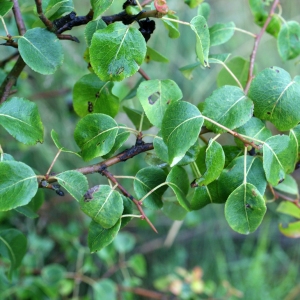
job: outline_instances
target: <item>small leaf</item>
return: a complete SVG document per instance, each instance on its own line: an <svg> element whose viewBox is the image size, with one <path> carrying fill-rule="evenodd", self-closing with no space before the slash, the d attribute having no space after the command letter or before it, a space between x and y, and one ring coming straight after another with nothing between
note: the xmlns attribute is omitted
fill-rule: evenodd
<svg viewBox="0 0 300 300"><path fill-rule="evenodd" d="M137 129L139 129L141 121L142 115L144 114L143 118L142 131L144 131L152 127L154 125L152 125L147 117L148 116L145 116L144 112L134 109L124 106L123 107L124 111L135 127Z"/></svg>
<svg viewBox="0 0 300 300"><path fill-rule="evenodd" d="M11 9L13 7L13 3L11 1L5 0L1 0L0 3L0 16L4 17Z"/></svg>
<svg viewBox="0 0 300 300"><path fill-rule="evenodd" d="M51 132L51 137L56 147L63 152L70 153L77 155L78 157L82 157L77 153L72 151L67 149L68 148L63 147L59 139L58 133L56 132L52 129Z"/></svg>
<svg viewBox="0 0 300 300"><path fill-rule="evenodd" d="M120 81L136 73L144 60L146 53L146 43L144 38L138 29L133 27L124 25L120 22L116 22L109 25L105 28L101 29L94 33L90 49L90 58L93 69L102 81Z"/></svg>
<svg viewBox="0 0 300 300"><path fill-rule="evenodd" d="M248 80L248 73L249 71L250 61L245 59L246 58L239 57L235 57L228 62L226 64L229 69L235 76L239 81L243 87L245 87ZM219 72L219 73L217 77L217 83L218 87L225 86L225 85L238 86L237 82L234 79L230 73L224 68ZM254 68L254 76L256 73L256 68Z"/></svg>
<svg viewBox="0 0 300 300"><path fill-rule="evenodd" d="M299 198L298 185L296 180L290 175L286 175L285 180L274 187L274 189L275 189L282 192L295 196L295 198Z"/></svg>
<svg viewBox="0 0 300 300"><path fill-rule="evenodd" d="M97 30L102 29L108 26L106 24L101 18L96 20L88 22L85 28L85 36L88 47L90 48L93 35Z"/></svg>
<svg viewBox="0 0 300 300"><path fill-rule="evenodd" d="M235 30L235 26L234 22L230 22L226 23L217 23L213 25L213 26L209 28L210 42L210 47L218 45L220 45L227 42L234 34Z"/></svg>
<svg viewBox="0 0 300 300"><path fill-rule="evenodd" d="M170 60L155 50L147 46L147 50L145 60L146 63L150 63L148 62L152 61L164 63L168 63L169 61Z"/></svg>
<svg viewBox="0 0 300 300"><path fill-rule="evenodd" d="M28 100L22 98L14 97L3 103L0 107L0 124L13 136L19 141L25 144L32 145L38 142L43 143L43 125L39 114L38 109L36 104Z"/></svg>
<svg viewBox="0 0 300 300"><path fill-rule="evenodd" d="M96 19L102 14L110 7L114 0L91 0L91 5L93 9L94 13L94 19Z"/></svg>
<svg viewBox="0 0 300 300"><path fill-rule="evenodd" d="M230 129L235 129L233 128L239 127L246 123L252 116L253 110L253 105L252 101L248 98L240 88L233 86L224 86L219 88L212 93L212 95L205 100L203 114L209 118ZM213 124L208 121L204 121L207 128L217 133L222 133L226 131Z"/></svg>
<svg viewBox="0 0 300 300"><path fill-rule="evenodd" d="M132 202L129 198L122 195L121 196L121 197L123 201L123 207L124 207L123 211L122 216L124 215L131 214L133 213ZM122 228L128 224L131 221L132 217L122 217L121 220L121 228Z"/></svg>
<svg viewBox="0 0 300 300"><path fill-rule="evenodd" d="M225 217L228 223L233 230L239 233L244 234L248 234L255 231L261 223L266 211L266 207L264 199L256 188L256 187L249 183L245 183L240 186L233 191L226 202L225 207Z"/></svg>
<svg viewBox="0 0 300 300"><path fill-rule="evenodd" d="M236 132L243 135L247 136L251 138L257 139L261 141L265 141L266 140L272 136L272 132L267 128L266 129L265 123L260 120L260 119L253 117L247 122L247 123L240 127L236 129ZM242 148L246 147L245 146L244 143L240 140L236 138L235 139L236 144Z"/></svg>
<svg viewBox="0 0 300 300"><path fill-rule="evenodd" d="M295 137L297 141L298 149L297 153L298 152L299 154L300 150L300 124L298 125L291 130L291 131Z"/></svg>
<svg viewBox="0 0 300 300"><path fill-rule="evenodd" d="M277 129L283 131L288 130L296 126L300 120L300 110L298 109L300 105L300 85L296 82L291 80L290 74L278 67L272 67L267 69L266 69L256 75L251 84L248 95L254 101L254 113L257 118L270 121L275 125Z"/></svg>
<svg viewBox="0 0 300 300"><path fill-rule="evenodd" d="M136 242L134 235L128 232L120 232L116 238L113 242L115 250L119 252L120 253L127 253L133 250L134 247Z"/></svg>
<svg viewBox="0 0 300 300"><path fill-rule="evenodd" d="M91 222L89 227L88 238L88 246L91 252L92 253L96 252L102 249L111 243L119 231L120 230L121 220L119 220L113 227L106 229L101 226L101 225L94 221Z"/></svg>
<svg viewBox="0 0 300 300"><path fill-rule="evenodd" d="M34 28L26 31L25 35L20 38L18 44L18 49L22 57L27 65L33 70L41 74L47 75L48 74L53 74L57 69L63 62L63 53L62 46L59 40L55 34L51 32L46 29L40 28Z"/></svg>
<svg viewBox="0 0 300 300"><path fill-rule="evenodd" d="M232 54L228 53L224 53L220 54L213 54L209 55L209 63L216 63L221 64L226 62L230 56Z"/></svg>
<svg viewBox="0 0 300 300"><path fill-rule="evenodd" d="M68 0L50 0L45 10L44 11L45 15L47 18L51 18L53 15L57 13L57 12L62 6L65 2L68 2Z"/></svg>
<svg viewBox="0 0 300 300"><path fill-rule="evenodd" d="M64 188L78 201L80 201L89 188L87 178L81 173L77 171L66 171L64 172L59 174L55 176L55 177L60 185Z"/></svg>
<svg viewBox="0 0 300 300"><path fill-rule="evenodd" d="M78 122L74 132L74 137L77 144L81 149L81 153L84 160L90 160L96 157L105 155L111 150L114 145L115 141L118 131L118 126L114 119L106 115L102 114L98 114L94 114L88 115L83 118Z"/></svg>
<svg viewBox="0 0 300 300"><path fill-rule="evenodd" d="M26 205L24 206L18 207L14 210L17 211L19 213L20 213L26 216L27 218L34 219L40 216L32 210L33 209Z"/></svg>
<svg viewBox="0 0 300 300"><path fill-rule="evenodd" d="M173 22L168 20L166 20L162 18L164 26L166 27L169 32L168 36L173 39L179 38L180 37L180 33L178 29L178 24L177 22ZM168 18L177 20L179 19L178 16L169 14L167 16Z"/></svg>
<svg viewBox="0 0 300 300"><path fill-rule="evenodd" d="M300 37L300 26L298 22L294 21L289 21L284 23L280 30L279 35L278 33L277 44L278 50L281 57L284 61L292 59L296 57L300 54L300 45L299 41Z"/></svg>
<svg viewBox="0 0 300 300"><path fill-rule="evenodd" d="M102 113L110 116L115 117L119 110L119 100L112 92L114 84L111 82L103 82L94 74L88 74L83 76L80 80L75 83L73 91L73 105L75 111L81 118L90 113Z"/></svg>
<svg viewBox="0 0 300 300"><path fill-rule="evenodd" d="M131 256L127 262L127 265L131 268L136 275L142 277L146 276L147 272L146 263L145 257L141 254L135 254Z"/></svg>
<svg viewBox="0 0 300 300"><path fill-rule="evenodd" d="M293 238L299 238L300 236L300 221L296 221L298 222L289 223L287 227L283 227L282 224L279 225L279 229L281 233L288 237Z"/></svg>
<svg viewBox="0 0 300 300"><path fill-rule="evenodd" d="M72 0L63 0L62 3L62 4L58 10L57 10L55 14L52 15L50 19L53 20L55 20L61 17L65 14L74 11L74 7L73 2Z"/></svg>
<svg viewBox="0 0 300 300"><path fill-rule="evenodd" d="M190 204L187 199L186 196L188 192L189 188L189 182L187 174L183 167L176 166L171 169L171 170L166 179L166 182L173 191L175 194L179 203L182 207L188 211L190 210Z"/></svg>
<svg viewBox="0 0 300 300"><path fill-rule="evenodd" d="M12 271L19 267L25 254L26 254L27 246L27 240L24 234L18 230L14 229L8 229L0 231L0 254L4 257L10 260L11 265L10 267L9 276L11 279Z"/></svg>
<svg viewBox="0 0 300 300"><path fill-rule="evenodd" d="M99 223L102 227L107 228L111 228L117 223L121 216L123 211L123 201L120 194L114 190L110 186L104 185L100 185L98 189L93 194L93 199L85 199L81 198L79 201L81 210L91 217L95 222Z"/></svg>
<svg viewBox="0 0 300 300"><path fill-rule="evenodd" d="M102 279L98 281L95 281L92 286L93 287L94 295L93 299L97 300L102 299L116 299L117 297L118 288L116 284L113 280L109 279Z"/></svg>
<svg viewBox="0 0 300 300"><path fill-rule="evenodd" d="M197 107L187 102L181 101L176 101L178 102L171 103L165 113L162 123L162 137L168 148L169 158L171 167L178 163L184 156L185 154L192 145L194 145L197 140L203 123L203 119Z"/></svg>
<svg viewBox="0 0 300 300"><path fill-rule="evenodd" d="M157 167L147 167L142 169L136 174L134 182L134 189L138 199L143 198L146 194L159 185L165 182L167 176L163 170ZM143 205L152 209L160 209L163 205L161 198L163 194L167 188L167 185L165 185L158 189L157 189L143 200Z"/></svg>
<svg viewBox="0 0 300 300"><path fill-rule="evenodd" d="M203 2L205 0L184 0L185 3L191 8L195 8Z"/></svg>
<svg viewBox="0 0 300 300"><path fill-rule="evenodd" d="M196 53L198 58L203 66L205 67L209 66L208 63L208 58L210 43L210 39L208 26L206 20L203 16L199 15L192 19L190 23L191 27L191 29L195 32L196 36Z"/></svg>
<svg viewBox="0 0 300 300"><path fill-rule="evenodd" d="M291 153L291 141L289 137L285 135L277 135L271 137L267 139L263 146L263 166L265 171L266 177L268 182L275 186L281 181L285 178L285 173L293 171L294 167L293 165L294 161L294 157Z"/></svg>
<svg viewBox="0 0 300 300"><path fill-rule="evenodd" d="M185 77L189 80L191 80L193 77L192 72L201 65L199 62L195 62L197 63L190 64L180 68L179 70L180 70L184 77Z"/></svg>
<svg viewBox="0 0 300 300"><path fill-rule="evenodd" d="M198 8L198 10L197 14L202 16L207 20L208 20L210 13L210 7L209 3L204 2L203 4L202 2Z"/></svg>
<svg viewBox="0 0 300 300"><path fill-rule="evenodd" d="M161 127L162 120L164 115L167 108L170 104L179 100L182 98L182 93L179 87L174 81L168 79L166 80L150 80L142 82L139 87L137 91L137 95L144 110L146 115L152 124L159 128Z"/></svg>
<svg viewBox="0 0 300 300"><path fill-rule="evenodd" d="M0 164L0 175L1 173L0 182L0 211L5 211L10 210L14 208L28 204L37 192L38 186L36 175L30 167L23 163L14 161L2 161Z"/></svg>
<svg viewBox="0 0 300 300"><path fill-rule="evenodd" d="M198 185L203 186L203 185L207 185L219 177L224 167L225 161L225 155L224 153L221 145L215 141L210 140L208 147L206 149L206 156L205 160L206 168L206 172L196 181Z"/></svg>
<svg viewBox="0 0 300 300"><path fill-rule="evenodd" d="M277 208L276 211L282 213L286 214L290 216L292 216L296 218L300 219L300 208L294 203L293 203L286 201L282 201Z"/></svg>

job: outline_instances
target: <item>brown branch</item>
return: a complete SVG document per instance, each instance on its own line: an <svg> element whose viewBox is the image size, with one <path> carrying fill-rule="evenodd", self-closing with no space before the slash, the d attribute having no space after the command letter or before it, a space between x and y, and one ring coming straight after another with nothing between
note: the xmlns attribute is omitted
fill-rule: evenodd
<svg viewBox="0 0 300 300"><path fill-rule="evenodd" d="M264 33L265 33L266 29L269 24L271 20L273 15L276 8L279 4L279 0L274 0L273 4L271 8L268 16L264 25L258 35L256 36L254 45L251 56L250 57L250 63L248 75L248 78L244 92L247 94L250 87L250 85L253 79L253 74L255 61L257 53L258 46Z"/></svg>
<svg viewBox="0 0 300 300"><path fill-rule="evenodd" d="M40 0L35 0L37 10L37 14L38 12L39 17L44 24L47 28L49 31L53 31L53 23L44 15L42 7L42 1Z"/></svg>
<svg viewBox="0 0 300 300"><path fill-rule="evenodd" d="M80 42L77 37L71 35L57 34L57 38L61 40L68 40L73 41L79 43L80 43Z"/></svg>
<svg viewBox="0 0 300 300"><path fill-rule="evenodd" d="M167 296L164 295L155 291L148 290L143 288L133 287L129 287L118 285L118 290L121 291L128 292L141 296L146 298L144 299L153 299L164 300L168 299Z"/></svg>
<svg viewBox="0 0 300 300"><path fill-rule="evenodd" d="M146 80L150 80L150 78L143 69L140 68L138 71L142 77Z"/></svg>
<svg viewBox="0 0 300 300"><path fill-rule="evenodd" d="M141 214L141 219L145 219L146 221L150 226L153 230L154 232L158 233L155 227L154 226L145 214L141 206L141 203L132 196L117 180L108 170L104 169L98 172L105 176L115 184L116 184L118 188L122 193L125 197L127 197L134 202L134 203Z"/></svg>
<svg viewBox="0 0 300 300"><path fill-rule="evenodd" d="M13 11L16 22L18 29L20 35L24 35L26 31L26 29L20 10L18 0L12 0L14 6L13 7Z"/></svg>

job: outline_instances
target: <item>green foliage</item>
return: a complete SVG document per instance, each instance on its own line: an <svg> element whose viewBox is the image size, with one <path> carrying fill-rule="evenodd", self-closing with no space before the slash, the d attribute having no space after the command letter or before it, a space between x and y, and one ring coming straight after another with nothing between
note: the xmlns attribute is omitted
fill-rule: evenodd
<svg viewBox="0 0 300 300"><path fill-rule="evenodd" d="M264 68L255 58L262 35L266 30L277 43L277 51L283 62L299 58L300 24L294 20L286 21L277 12L273 1L249 0L255 23L261 27L261 34L247 32L236 27L238 20L207 20L216 7L200 0L185 0L184 8L199 8L187 12L188 20L181 20L181 13L176 14L176 1L165 11L156 11L151 4L139 13L139 7L126 2L124 8L112 0L89 0L91 11L83 17L70 12L75 9L71 0L46 0L27 7L22 0L19 13L12 14L12 2L1 0L0 15L4 30L0 37L6 46L18 48L20 57L14 62L15 55L8 52L8 59L0 62L0 124L6 131L0 137L0 210L8 221L0 230L0 253L10 264L9 278L13 278L26 252L27 239L21 231L13 228L29 218L34 226L38 226L40 214L52 214L57 202L46 202L41 210L44 200L43 188L48 190L46 200L54 190L57 197L68 194L64 200L74 198L72 210L84 212L82 227L88 229L86 248L112 261L118 252L120 259L135 249L136 236L121 229L129 223L132 229L136 219L144 220L155 231L156 214L159 209L171 220L187 220L198 210L214 203L225 209L225 218L230 227L240 234L254 233L266 216L268 200L282 198L277 211L298 221L288 221L288 225L280 223L279 229L286 237L300 237L298 184L290 175L298 164L300 144L300 79L281 67ZM21 299L34 299L68 297L74 285L73 279L87 281L93 291L94 298L117 298L117 285L110 279L102 279L95 282L85 278L72 277L67 269L56 264L49 264L40 271L40 278L31 277L16 295ZM35 99L41 99L46 86L66 85L66 100L72 94L72 109L66 113L65 106L50 93L49 107L54 109L44 112L42 101L32 102L31 77L34 85ZM135 287L147 273L146 259L138 253L119 266L134 274L126 284ZM191 273L181 270L176 276L193 276L197 278L184 297L184 289L180 289L180 297L188 299L201 294L213 297L215 288L203 282L197 268ZM179 48L185 47L183 68L173 55L173 49L158 49L154 39L150 47L146 45L150 37L168 39L162 27L166 28L170 39L179 38ZM73 257L72 251L65 244L66 240L85 254L87 249L79 244L76 224L71 235L52 227L50 217L47 226L62 244L66 257ZM255 42L250 61L235 43L235 31L243 32L253 37ZM86 41L83 60L77 44L67 45L62 40L77 41L78 37L63 33L79 25L85 25L80 37ZM45 146L41 155L24 146L47 142L51 135L52 146ZM163 279L155 283L161 290L175 281ZM147 168L139 159L132 163L136 156L146 151ZM50 242L39 242L44 251L50 253L53 246ZM14 33L16 29L12 25L13 15L18 24L19 36ZM118 9L116 14L104 16L110 6L112 11ZM43 82L40 75L55 74ZM164 1L157 1L154 7L166 6ZM58 153L52 161L54 145L58 148ZM90 262L90 269L84 271L93 273L95 266ZM12 96L14 89L24 97ZM70 131L65 119L72 119ZM103 182L95 179L97 175L103 175ZM179 280L183 286L193 281ZM123 183L123 179L132 180L132 184ZM170 74L165 66L170 61ZM96 173L94 178L86 178L91 173ZM202 212L198 212L197 220L203 217ZM232 136L231 141L226 138L227 132ZM263 50L262 55L268 56L268 50ZM33 239L33 233L29 232L28 239ZM23 71L25 64L31 69ZM58 126L58 133L51 127ZM26 24L23 29L21 17ZM79 252L77 262L82 260ZM64 158L58 156L65 151ZM65 227L64 222L56 226Z"/></svg>

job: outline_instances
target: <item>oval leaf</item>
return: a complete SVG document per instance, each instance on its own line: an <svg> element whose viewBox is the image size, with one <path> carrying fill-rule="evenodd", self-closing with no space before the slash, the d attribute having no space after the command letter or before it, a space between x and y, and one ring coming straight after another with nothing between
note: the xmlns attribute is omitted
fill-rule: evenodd
<svg viewBox="0 0 300 300"><path fill-rule="evenodd" d="M84 160L90 160L96 157L101 156L107 154L111 150L114 145L115 141L118 131L118 126L116 122L110 117L106 115L102 114L94 114L86 116L79 121L75 129L74 136L75 140L77 144L81 149L81 153Z"/></svg>
<svg viewBox="0 0 300 300"><path fill-rule="evenodd" d="M51 132L51 137L56 147L62 152L71 153L77 155L78 157L82 157L79 154L73 151L66 149L68 148L63 147L59 139L58 133L56 132L52 129Z"/></svg>
<svg viewBox="0 0 300 300"><path fill-rule="evenodd" d="M252 116L253 110L253 105L252 101L248 98L240 88L233 86L224 86L214 91L212 95L205 100L203 114L209 118L230 129L235 129L233 128L239 127L246 123ZM226 131L213 124L208 121L204 121L207 128L217 133L222 133Z"/></svg>
<svg viewBox="0 0 300 300"><path fill-rule="evenodd" d="M168 79L166 80L150 80L142 82L139 87L137 91L137 95L145 112L145 113L152 124L159 128L161 127L162 120L166 110L169 104L179 100L182 98L182 93L179 87L174 81Z"/></svg>
<svg viewBox="0 0 300 300"><path fill-rule="evenodd" d="M38 184L36 176L32 169L24 163L13 161L2 161L0 164L0 175L1 173L0 182L0 211L5 211L10 210L14 208L28 204L33 197L36 193L38 188Z"/></svg>
<svg viewBox="0 0 300 300"><path fill-rule="evenodd" d="M102 227L101 225L94 221L91 222L89 227L88 236L88 246L91 252L92 253L96 252L102 249L111 243L116 236L120 229L121 221L120 219L113 227L107 229Z"/></svg>
<svg viewBox="0 0 300 300"><path fill-rule="evenodd" d="M260 72L253 80L250 87L248 95L254 102L254 112L255 116L261 119L271 121L276 127L276 128L282 131L288 130L296 126L300 120L300 110L298 109L300 106L300 86L296 81L292 81L288 72L278 67L271 67Z"/></svg>
<svg viewBox="0 0 300 300"><path fill-rule="evenodd" d="M81 210L88 215L96 222L105 228L111 228L117 223L121 216L123 211L123 201L120 194L114 190L109 186L104 185L100 185L96 191L92 194L92 199L82 198L79 200Z"/></svg>
<svg viewBox="0 0 300 300"><path fill-rule="evenodd" d="M234 34L235 29L235 25L234 22L229 22L227 23L217 23L213 25L213 26L209 28L210 41L210 45L211 47L213 46L220 45L228 41Z"/></svg>
<svg viewBox="0 0 300 300"><path fill-rule="evenodd" d="M114 85L112 82L103 82L94 74L89 74L83 76L80 80L75 83L73 91L73 104L75 112L81 117L82 117L90 113L102 113L110 116L115 117L118 112L119 108L119 99L112 93L112 89Z"/></svg>
<svg viewBox="0 0 300 300"><path fill-rule="evenodd" d="M255 231L261 223L266 211L266 207L264 199L256 188L256 187L249 183L245 183L247 184L243 184L233 191L226 202L225 207L225 217L228 223L233 230L239 233L244 234L248 234Z"/></svg>
<svg viewBox="0 0 300 300"><path fill-rule="evenodd" d="M91 4L94 12L94 19L96 19L104 12L110 7L114 0L91 0Z"/></svg>
<svg viewBox="0 0 300 300"><path fill-rule="evenodd" d="M80 201L83 197L87 191L89 187L88 186L88 182L86 176L85 176L81 173L77 171L66 171L55 176L55 177L60 185L64 188L78 201Z"/></svg>
<svg viewBox="0 0 300 300"><path fill-rule="evenodd" d="M185 154L192 145L194 145L197 140L203 123L203 119L197 107L187 102L182 101L178 101L169 105L168 109L167 109L162 122L162 137L168 148L169 160L172 167L176 164L183 158Z"/></svg>
<svg viewBox="0 0 300 300"><path fill-rule="evenodd" d="M157 167L146 167L138 172L135 177L134 184L134 189L138 199L140 199L157 186L165 181L167 176L163 170ZM167 188L167 185L165 185L158 189L157 189L143 200L143 205L152 209L160 209L163 205L161 198L163 194Z"/></svg>
<svg viewBox="0 0 300 300"><path fill-rule="evenodd" d="M138 29L125 25L120 22L116 22L109 25L105 28L94 33L90 49L90 58L93 69L102 81L120 81L127 77L131 76L137 72L145 57L146 53L146 43L144 38Z"/></svg>
<svg viewBox="0 0 300 300"><path fill-rule="evenodd" d="M63 53L62 46L59 40L54 33L42 28L34 28L26 31L25 35L20 38L18 44L18 49L23 59L28 66L33 70L37 72L45 75L49 74L53 74L62 63L63 61Z"/></svg>
<svg viewBox="0 0 300 300"><path fill-rule="evenodd" d="M288 237L293 238L299 238L300 236L300 221L296 221L298 222L289 223L287 227L283 227L282 224L279 225L279 229L281 233Z"/></svg>
<svg viewBox="0 0 300 300"><path fill-rule="evenodd" d="M225 161L225 155L224 153L221 145L215 141L210 140L208 147L206 149L206 158L205 156L206 171L201 178L200 178L196 181L198 185L203 186L203 185L207 185L219 177L224 167Z"/></svg>
<svg viewBox="0 0 300 300"><path fill-rule="evenodd" d="M208 64L208 58L210 43L210 39L208 26L206 20L203 16L199 15L198 15L191 20L190 25L191 25L191 29L195 32L196 36L196 53L199 60L204 67L210 66Z"/></svg>
<svg viewBox="0 0 300 300"><path fill-rule="evenodd" d="M25 144L32 145L38 142L43 143L43 125L39 114L38 109L36 104L28 100L22 98L14 97L3 103L0 107L0 124L13 136L19 141Z"/></svg>

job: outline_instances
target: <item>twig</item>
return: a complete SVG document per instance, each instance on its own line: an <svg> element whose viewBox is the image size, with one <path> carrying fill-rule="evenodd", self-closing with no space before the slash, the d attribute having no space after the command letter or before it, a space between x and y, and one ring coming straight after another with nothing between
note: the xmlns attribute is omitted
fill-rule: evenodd
<svg viewBox="0 0 300 300"><path fill-rule="evenodd" d="M26 29L20 10L18 0L12 0L14 6L13 7L13 11L16 22L18 29L20 35L24 35L26 31Z"/></svg>
<svg viewBox="0 0 300 300"><path fill-rule="evenodd" d="M138 71L142 77L146 80L150 80L150 77L146 74L144 70L140 68Z"/></svg>
<svg viewBox="0 0 300 300"><path fill-rule="evenodd" d="M247 94L250 87L250 85L253 79L253 74L255 61L257 53L258 46L264 33L265 33L266 29L270 22L275 10L279 3L279 0L274 0L273 4L271 8L268 16L264 25L258 35L256 36L254 45L251 56L250 57L250 65L249 67L248 78L245 89L245 94Z"/></svg>
<svg viewBox="0 0 300 300"><path fill-rule="evenodd" d="M79 43L80 43L79 39L76 37L71 35L57 34L57 38L61 40L68 40L73 41Z"/></svg>
<svg viewBox="0 0 300 300"><path fill-rule="evenodd" d="M153 230L154 232L158 233L155 227L154 226L145 214L141 206L141 203L132 196L117 180L108 170L105 169L98 172L105 176L115 184L116 184L118 188L122 193L125 197L127 197L134 202L134 203L141 214L141 218L146 220L146 221L150 226Z"/></svg>
<svg viewBox="0 0 300 300"><path fill-rule="evenodd" d="M39 17L41 20L45 25L49 31L53 31L53 23L44 15L42 7L42 1L40 0L35 0L37 11L37 12L39 15Z"/></svg>

